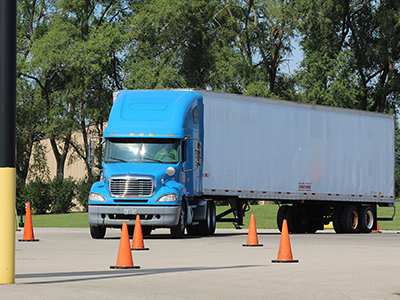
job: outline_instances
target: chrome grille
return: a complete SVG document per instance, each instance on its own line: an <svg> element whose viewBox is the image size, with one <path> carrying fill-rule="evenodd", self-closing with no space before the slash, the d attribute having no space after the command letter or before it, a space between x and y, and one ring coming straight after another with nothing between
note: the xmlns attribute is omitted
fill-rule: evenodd
<svg viewBox="0 0 400 300"><path fill-rule="evenodd" d="M109 185L110 195L113 197L126 197L124 198L133 197L149 197L153 195L154 191L153 178L147 178L126 176L122 177L118 176L119 177L111 177L109 181Z"/></svg>

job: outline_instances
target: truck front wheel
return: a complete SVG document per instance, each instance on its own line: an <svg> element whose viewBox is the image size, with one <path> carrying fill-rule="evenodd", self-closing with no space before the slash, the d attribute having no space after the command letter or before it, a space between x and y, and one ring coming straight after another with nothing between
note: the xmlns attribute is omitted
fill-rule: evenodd
<svg viewBox="0 0 400 300"><path fill-rule="evenodd" d="M106 227L100 226L98 226L90 225L90 233L92 238L95 239L103 239L105 235L106 231Z"/></svg>
<svg viewBox="0 0 400 300"><path fill-rule="evenodd" d="M183 238L186 226L186 211L184 203L184 200L182 200L182 204L181 211L178 224L177 225L170 228L170 233L172 238Z"/></svg>
<svg viewBox="0 0 400 300"><path fill-rule="evenodd" d="M152 235L151 234L151 233L153 229L154 228L150 227L143 226L142 229L142 234L146 236Z"/></svg>

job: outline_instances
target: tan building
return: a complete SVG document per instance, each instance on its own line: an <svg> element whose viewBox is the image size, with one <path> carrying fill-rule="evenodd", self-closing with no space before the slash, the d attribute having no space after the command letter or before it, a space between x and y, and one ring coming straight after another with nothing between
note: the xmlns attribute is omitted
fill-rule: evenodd
<svg viewBox="0 0 400 300"><path fill-rule="evenodd" d="M70 176L78 180L84 178L86 174L86 167L84 161L80 158L74 157L73 162L71 164L72 155L77 156L73 152L72 146L70 148L65 165L64 174L65 179ZM56 174L56 168L57 166L53 151L51 147L49 139L45 139L41 141L41 142L46 152L46 159L50 174L50 178L54 178ZM28 177L29 179L29 174Z"/></svg>
<svg viewBox="0 0 400 300"><path fill-rule="evenodd" d="M66 161L64 171L64 177L66 178L70 176L77 180L83 179L86 175L87 171L86 168L85 163L82 158L78 157L73 148L70 145L68 155ZM51 146L49 138L41 140L40 142L45 150L45 154L48 168L49 168L49 176L51 179L55 177L56 173L56 160L54 156ZM77 131L72 135L72 139L76 142L81 145L83 145L83 137L81 131ZM94 132L89 134L89 136L98 136L94 129L94 125L89 127L88 132ZM32 156L32 161L34 161L35 156L35 151L33 151ZM31 180L31 172L28 172L28 180ZM107 124L105 123L104 128Z"/></svg>

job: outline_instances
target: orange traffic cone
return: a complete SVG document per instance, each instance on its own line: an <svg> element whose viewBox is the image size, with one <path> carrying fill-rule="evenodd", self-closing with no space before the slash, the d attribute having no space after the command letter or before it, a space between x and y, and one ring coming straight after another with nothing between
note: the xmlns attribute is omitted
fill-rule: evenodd
<svg viewBox="0 0 400 300"><path fill-rule="evenodd" d="M242 246L248 246L252 247L257 246L263 246L263 245L258 243L258 239L257 234L255 220L254 214L252 212L250 222L248 235L247 244L242 244Z"/></svg>
<svg viewBox="0 0 400 300"><path fill-rule="evenodd" d="M376 230L372 230L373 233L381 233L383 232L379 230L379 224L377 220L377 226Z"/></svg>
<svg viewBox="0 0 400 300"><path fill-rule="evenodd" d="M35 239L34 236L32 222L31 213L30 202L28 202L27 205L26 211L26 215L24 229L23 239L19 239L18 241L23 242L35 242L39 241L39 239Z"/></svg>
<svg viewBox="0 0 400 300"><path fill-rule="evenodd" d="M136 269L141 268L138 266L134 266L130 246L129 236L127 224L126 222L123 222L120 241L119 249L116 266L110 266L111 269Z"/></svg>
<svg viewBox="0 0 400 300"><path fill-rule="evenodd" d="M149 248L145 248L144 246L142 230L140 220L140 216L138 215L136 215L136 219L133 237L132 246L131 250L149 250Z"/></svg>
<svg viewBox="0 0 400 300"><path fill-rule="evenodd" d="M277 260L272 260L273 263L295 263L300 262L297 260L293 260L292 255L290 243L288 227L286 218L285 220L284 218L282 225L281 237Z"/></svg>

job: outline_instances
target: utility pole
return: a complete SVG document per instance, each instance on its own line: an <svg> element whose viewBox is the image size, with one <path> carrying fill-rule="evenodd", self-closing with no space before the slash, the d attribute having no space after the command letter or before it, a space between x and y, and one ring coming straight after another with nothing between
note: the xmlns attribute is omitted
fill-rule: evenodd
<svg viewBox="0 0 400 300"><path fill-rule="evenodd" d="M16 83L16 30L17 0L0 0L0 284L9 284L15 282L15 213L16 191Z"/></svg>

